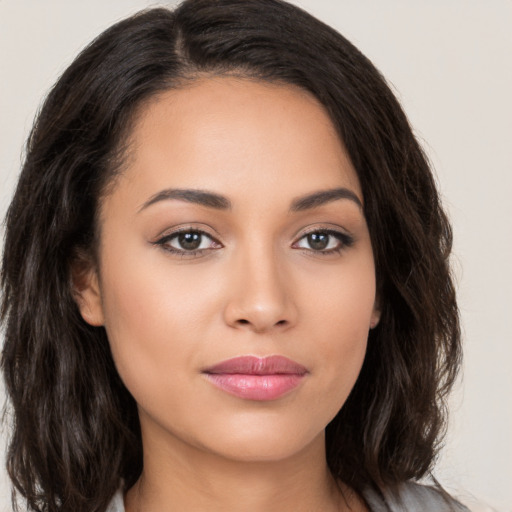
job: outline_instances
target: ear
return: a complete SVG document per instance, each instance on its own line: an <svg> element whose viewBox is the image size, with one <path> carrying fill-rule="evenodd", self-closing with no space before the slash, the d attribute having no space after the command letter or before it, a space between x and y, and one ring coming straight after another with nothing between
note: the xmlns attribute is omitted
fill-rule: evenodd
<svg viewBox="0 0 512 512"><path fill-rule="evenodd" d="M376 299L370 320L370 329L371 329L375 328L378 324L380 320L381 316L381 311L378 298Z"/></svg>
<svg viewBox="0 0 512 512"><path fill-rule="evenodd" d="M75 300L79 308L81 315L85 322L93 326L104 326L104 318L101 291L99 283L98 273L95 266L89 261L82 258L77 258L73 264L71 273L73 294Z"/></svg>

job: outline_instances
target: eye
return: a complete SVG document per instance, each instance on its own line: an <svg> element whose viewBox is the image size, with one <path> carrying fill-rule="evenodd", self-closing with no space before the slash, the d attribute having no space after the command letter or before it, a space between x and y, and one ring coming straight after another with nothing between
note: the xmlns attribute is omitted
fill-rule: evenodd
<svg viewBox="0 0 512 512"><path fill-rule="evenodd" d="M197 229L184 228L164 236L156 241L154 244L160 246L166 251L184 256L192 256L214 249L221 247L221 244L205 232Z"/></svg>
<svg viewBox="0 0 512 512"><path fill-rule="evenodd" d="M339 253L344 249L351 246L353 243L353 238L345 233L328 229L321 229L319 230L311 231L299 239L296 246L321 254Z"/></svg>

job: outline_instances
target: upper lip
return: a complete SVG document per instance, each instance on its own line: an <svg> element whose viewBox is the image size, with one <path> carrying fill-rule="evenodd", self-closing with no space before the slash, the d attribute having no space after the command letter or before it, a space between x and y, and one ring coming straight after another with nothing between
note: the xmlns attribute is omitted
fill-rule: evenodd
<svg viewBox="0 0 512 512"><path fill-rule="evenodd" d="M307 369L300 364L283 356L277 355L262 357L248 355L246 356L235 357L206 368L203 372L211 374L235 374L258 375L293 374L303 375L307 373Z"/></svg>

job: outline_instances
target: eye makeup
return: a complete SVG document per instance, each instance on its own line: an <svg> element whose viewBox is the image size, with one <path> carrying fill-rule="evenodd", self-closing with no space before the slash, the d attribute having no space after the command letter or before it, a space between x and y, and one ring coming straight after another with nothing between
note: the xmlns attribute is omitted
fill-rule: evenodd
<svg viewBox="0 0 512 512"><path fill-rule="evenodd" d="M189 227L183 227L161 237L151 244L161 247L164 250L172 254L180 256L183 258L205 255L207 252L220 249L224 246L208 233L200 229ZM346 233L329 228L329 229L317 227L302 234L300 238L291 247L295 249L301 249L305 252L312 253L315 255L326 256L334 254L339 254L344 250L352 246L354 242L354 238ZM205 239L209 239L210 243L205 246ZM304 243L309 245L309 247L305 247Z"/></svg>

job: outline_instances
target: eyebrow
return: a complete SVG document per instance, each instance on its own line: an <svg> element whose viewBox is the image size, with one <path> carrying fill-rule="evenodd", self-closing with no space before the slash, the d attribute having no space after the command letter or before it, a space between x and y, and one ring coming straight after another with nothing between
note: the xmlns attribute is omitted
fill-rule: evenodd
<svg viewBox="0 0 512 512"><path fill-rule="evenodd" d="M297 198L293 200L290 208L290 212L297 212L315 208L336 200L347 199L354 202L361 210L363 207L362 202L354 192L346 188L336 188L334 189L329 189L316 192Z"/></svg>
<svg viewBox="0 0 512 512"><path fill-rule="evenodd" d="M165 200L180 200L200 205L218 210L228 210L232 209L232 203L228 198L219 194L205 190L195 189L167 189L159 192L154 195L140 207L139 212L156 203ZM327 203L337 200L346 199L352 201L361 209L363 208L362 202L354 192L344 187L332 189L322 190L296 198L292 201L289 212L298 212L319 207Z"/></svg>

